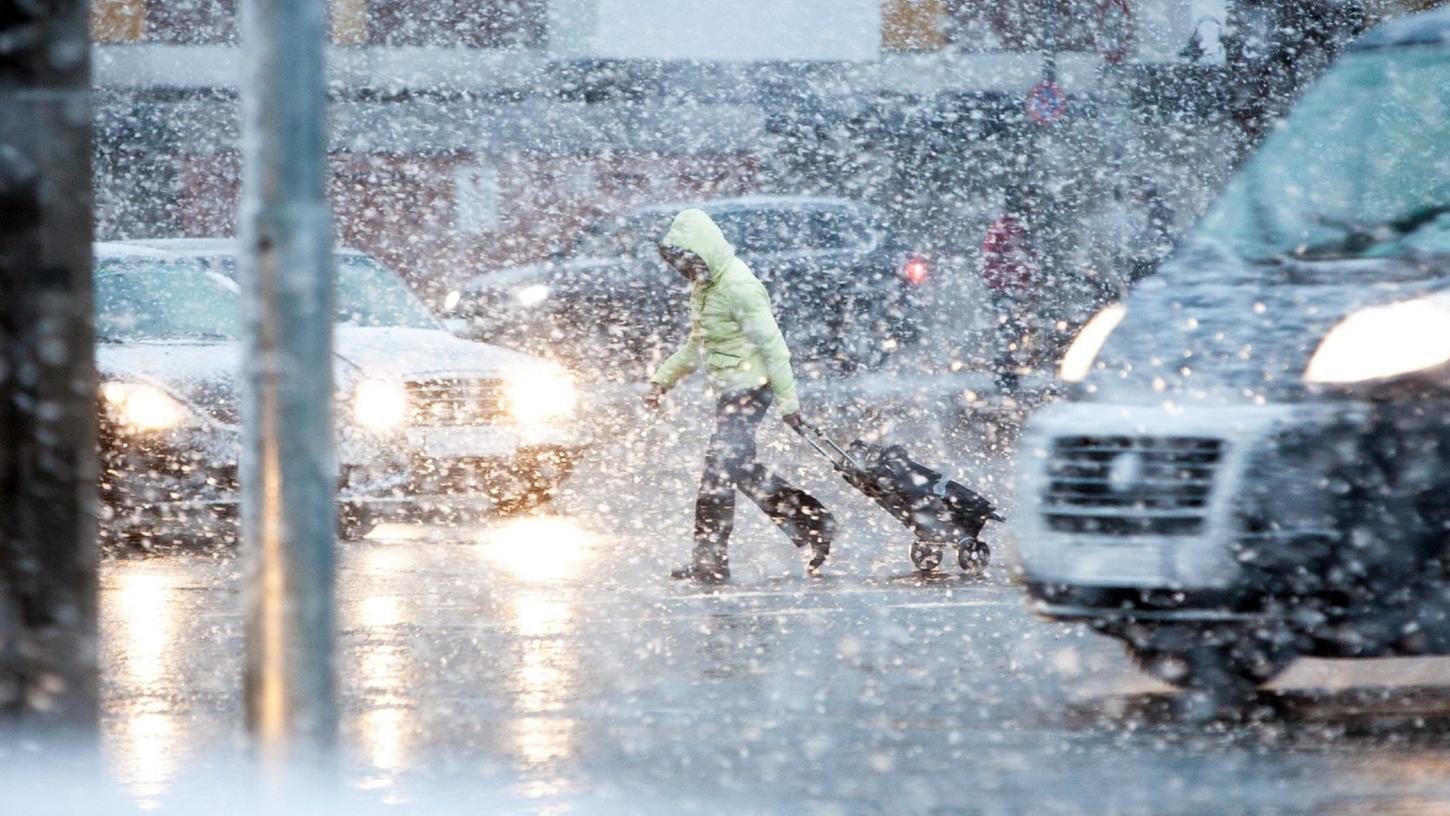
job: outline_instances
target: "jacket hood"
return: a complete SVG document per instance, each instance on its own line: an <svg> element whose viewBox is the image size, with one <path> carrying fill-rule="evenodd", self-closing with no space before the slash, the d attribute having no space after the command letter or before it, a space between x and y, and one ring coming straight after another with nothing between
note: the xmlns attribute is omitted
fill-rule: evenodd
<svg viewBox="0 0 1450 816"><path fill-rule="evenodd" d="M722 232L708 214L699 209L691 208L681 211L675 218L661 244L691 252L704 260L711 273L711 280L718 280L735 258L735 247L726 240Z"/></svg>

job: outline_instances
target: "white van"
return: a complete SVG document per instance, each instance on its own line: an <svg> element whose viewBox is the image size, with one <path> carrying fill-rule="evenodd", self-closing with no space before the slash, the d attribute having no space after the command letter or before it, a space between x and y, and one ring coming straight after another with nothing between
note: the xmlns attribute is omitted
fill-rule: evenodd
<svg viewBox="0 0 1450 816"><path fill-rule="evenodd" d="M1450 652L1450 217L1450 8L1386 23L1354 44L1272 133L1158 274L1087 323L1061 364L1072 395L1031 420L1019 447L1019 537L1029 590L1037 611L1052 619L1082 621L1124 642L1145 670L1182 687L1249 688L1270 678L1298 655L1349 657Z"/></svg>

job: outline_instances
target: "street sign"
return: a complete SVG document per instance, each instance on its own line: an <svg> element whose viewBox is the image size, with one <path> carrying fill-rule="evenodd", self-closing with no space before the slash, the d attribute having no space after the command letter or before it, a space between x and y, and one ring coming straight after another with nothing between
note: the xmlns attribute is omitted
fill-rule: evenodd
<svg viewBox="0 0 1450 816"><path fill-rule="evenodd" d="M1061 118L1066 110L1066 95L1061 87L1051 81L1043 81L1034 86L1029 92L1026 103L1027 114L1037 124L1049 124Z"/></svg>
<svg viewBox="0 0 1450 816"><path fill-rule="evenodd" d="M1121 63L1130 53L1136 38L1136 26L1128 0L1099 0L1094 15L1098 48L1106 62L1115 65Z"/></svg>

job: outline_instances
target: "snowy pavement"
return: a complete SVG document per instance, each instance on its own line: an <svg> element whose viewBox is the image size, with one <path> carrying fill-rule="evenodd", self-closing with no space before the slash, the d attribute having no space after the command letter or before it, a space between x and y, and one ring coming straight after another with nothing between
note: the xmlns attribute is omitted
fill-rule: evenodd
<svg viewBox="0 0 1450 816"><path fill-rule="evenodd" d="M824 499L846 527L823 578L807 577L798 553L751 508L742 506L732 550L735 581L717 590L669 581L665 573L688 552L689 510L706 428L689 421L705 413L688 399L652 424L629 412L602 419L615 433L593 453L550 513L457 526L393 525L341 546L338 594L343 780L350 802L400 812L904 814L995 813L1420 813L1450 811L1450 660L1307 662L1293 669L1237 724L1190 725L1175 721L1162 688L1134 672L1115 644L1076 627L1040 622L1028 614L1003 558L978 582L950 570L922 580L908 566L905 535L881 511L844 488L780 426L762 434L763 457ZM207 783L242 751L239 562L226 552L109 560L102 569L105 764L129 801L144 809L207 800ZM888 425L894 437L917 441L922 458L949 465L1011 509L1006 461L944 412L905 413ZM834 427L857 431L882 419L841 409L829 415ZM996 527L988 540L1010 551L1010 531Z"/></svg>

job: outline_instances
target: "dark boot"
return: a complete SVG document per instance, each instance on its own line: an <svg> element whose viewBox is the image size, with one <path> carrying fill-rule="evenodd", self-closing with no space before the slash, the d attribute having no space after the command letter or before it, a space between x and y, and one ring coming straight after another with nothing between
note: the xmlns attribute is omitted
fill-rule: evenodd
<svg viewBox="0 0 1450 816"><path fill-rule="evenodd" d="M691 562L670 572L673 578L694 580L703 583L720 583L730 578L727 549L727 542L733 526L734 498L733 490L727 488L722 491L702 491L696 502L696 521L694 535L694 546Z"/></svg>
<svg viewBox="0 0 1450 816"><path fill-rule="evenodd" d="M811 556L808 562L808 569L816 570L827 560L838 525L832 514L814 497L773 477L763 481L759 505L798 548L810 548Z"/></svg>
<svg viewBox="0 0 1450 816"><path fill-rule="evenodd" d="M718 584L730 580L730 571L728 565L704 566L692 563L678 567L671 571L671 578L681 580L691 580L704 584Z"/></svg>
<svg viewBox="0 0 1450 816"><path fill-rule="evenodd" d="M813 525L807 534L812 552L812 556L808 562L808 570L817 571L825 562L829 554L838 526L834 516L820 506L819 514L813 521Z"/></svg>

